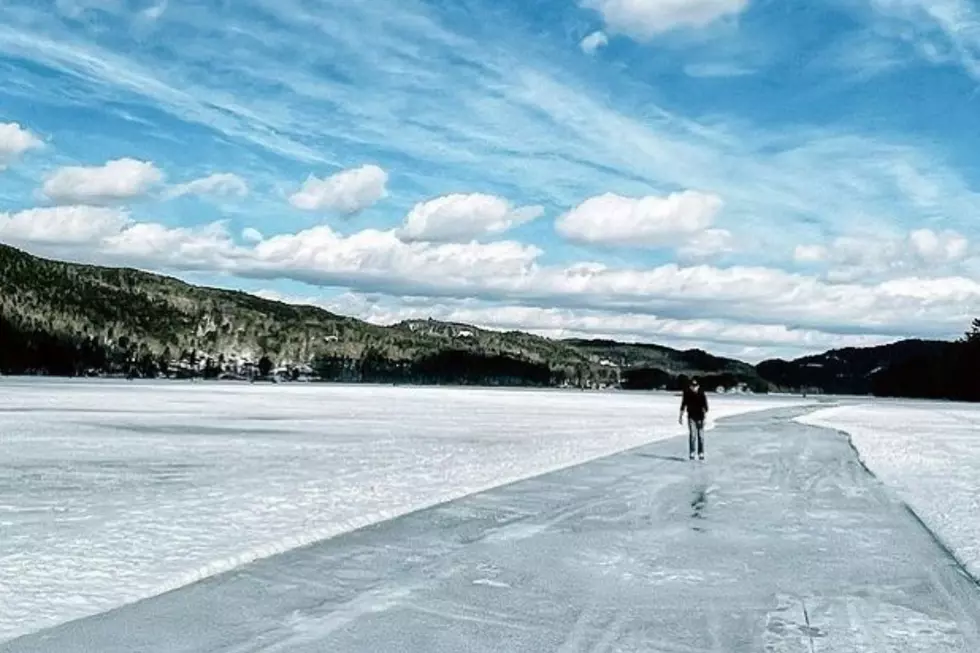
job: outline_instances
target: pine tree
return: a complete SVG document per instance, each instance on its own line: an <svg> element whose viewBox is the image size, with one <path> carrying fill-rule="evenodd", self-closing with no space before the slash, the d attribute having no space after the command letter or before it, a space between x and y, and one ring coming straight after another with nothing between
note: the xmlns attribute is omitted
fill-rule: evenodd
<svg viewBox="0 0 980 653"><path fill-rule="evenodd" d="M973 320L970 330L966 333L965 338L966 342L971 343L980 343L980 318L978 318Z"/></svg>

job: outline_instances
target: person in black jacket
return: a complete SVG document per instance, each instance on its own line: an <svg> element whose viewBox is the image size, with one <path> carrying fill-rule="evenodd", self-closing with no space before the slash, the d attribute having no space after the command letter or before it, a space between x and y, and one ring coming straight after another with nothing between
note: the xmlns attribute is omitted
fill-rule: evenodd
<svg viewBox="0 0 980 653"><path fill-rule="evenodd" d="M708 402L704 390L700 386L697 378L692 378L689 387L684 389L680 410L679 423L683 424L683 418L685 410L687 411L689 432L689 459L694 459L696 449L699 459L704 461L704 446L703 441L704 423L708 410Z"/></svg>

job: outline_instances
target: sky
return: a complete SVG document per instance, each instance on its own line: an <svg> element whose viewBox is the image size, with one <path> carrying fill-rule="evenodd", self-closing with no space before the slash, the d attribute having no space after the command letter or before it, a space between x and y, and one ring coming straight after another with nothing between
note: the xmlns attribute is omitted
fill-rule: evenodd
<svg viewBox="0 0 980 653"><path fill-rule="evenodd" d="M557 337L601 337L702 349L751 361L915 338L958 338L980 310L980 6L969 0L190 0L4 0L0 13L0 241L46 257L139 268L385 323L428 317Z"/></svg>

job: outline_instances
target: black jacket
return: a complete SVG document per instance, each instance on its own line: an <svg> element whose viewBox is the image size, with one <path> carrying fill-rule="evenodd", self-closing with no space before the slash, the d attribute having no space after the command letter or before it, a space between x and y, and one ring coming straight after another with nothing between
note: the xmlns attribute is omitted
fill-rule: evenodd
<svg viewBox="0 0 980 653"><path fill-rule="evenodd" d="M703 388L699 387L696 392L690 388L686 388L683 392L683 397L681 407L682 412L686 409L689 417L696 420L703 420L708 410L708 402Z"/></svg>

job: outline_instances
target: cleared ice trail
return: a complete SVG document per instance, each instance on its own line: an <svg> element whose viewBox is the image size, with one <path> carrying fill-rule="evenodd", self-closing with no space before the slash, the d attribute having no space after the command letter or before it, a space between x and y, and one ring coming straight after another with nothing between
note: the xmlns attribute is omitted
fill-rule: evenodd
<svg viewBox="0 0 980 653"><path fill-rule="evenodd" d="M845 436L791 421L795 414L781 411L730 418L710 434L706 464L685 461L686 444L681 438L657 443L440 505L262 561L156 598L0 645L0 653L168 651L250 653L334 651L357 652L640 651L666 653L879 653L974 653L980 649L980 589L892 494L862 467Z"/></svg>
<svg viewBox="0 0 980 653"><path fill-rule="evenodd" d="M160 594L241 565L437 503L674 435L682 431L676 420L678 400L672 395L367 386L115 382L2 378L0 382L0 641ZM715 417L786 404L794 399L722 397L713 401Z"/></svg>
<svg viewBox="0 0 980 653"><path fill-rule="evenodd" d="M940 402L876 400L858 405L846 405L817 411L800 417L802 423L840 430L848 434L866 466L898 495L962 562L975 578L980 579L980 406Z"/></svg>

